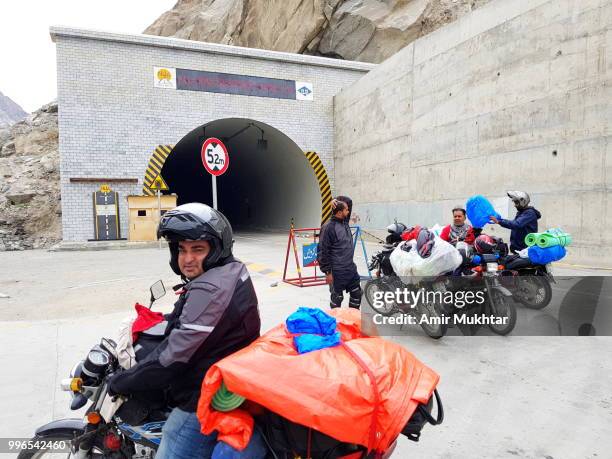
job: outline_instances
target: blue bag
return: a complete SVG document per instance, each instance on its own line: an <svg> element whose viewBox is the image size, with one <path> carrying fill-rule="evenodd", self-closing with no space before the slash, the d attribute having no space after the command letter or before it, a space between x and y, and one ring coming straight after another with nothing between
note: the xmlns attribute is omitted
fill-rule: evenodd
<svg viewBox="0 0 612 459"><path fill-rule="evenodd" d="M501 217L494 209L491 203L482 195L476 195L470 198L469 198L466 204L466 209L467 217L474 228L482 228L489 222L489 216L494 216L499 219Z"/></svg>
<svg viewBox="0 0 612 459"><path fill-rule="evenodd" d="M299 307L298 310L289 316L286 321L286 325L289 332L293 334L302 333L307 333L325 335L332 335L336 330L336 319L317 308Z"/></svg>
<svg viewBox="0 0 612 459"><path fill-rule="evenodd" d="M341 335L338 331L332 334L323 336L312 334L305 334L294 337L294 344L299 354L307 353L313 351L331 347L339 345L341 341Z"/></svg>
<svg viewBox="0 0 612 459"><path fill-rule="evenodd" d="M553 262L560 260L565 257L566 253L566 249L561 246L554 246L546 248L542 248L536 245L535 245L528 248L528 256L532 263L544 265Z"/></svg>

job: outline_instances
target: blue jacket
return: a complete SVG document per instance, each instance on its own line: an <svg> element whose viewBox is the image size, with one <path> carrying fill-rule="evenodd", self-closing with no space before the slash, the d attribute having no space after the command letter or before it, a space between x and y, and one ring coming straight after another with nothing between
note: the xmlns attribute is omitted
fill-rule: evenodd
<svg viewBox="0 0 612 459"><path fill-rule="evenodd" d="M498 219L500 226L511 230L510 242L512 251L518 251L527 247L524 240L527 234L538 232L538 225L537 220L541 217L541 213L533 207L528 207L525 209L518 211L514 219L515 220Z"/></svg>

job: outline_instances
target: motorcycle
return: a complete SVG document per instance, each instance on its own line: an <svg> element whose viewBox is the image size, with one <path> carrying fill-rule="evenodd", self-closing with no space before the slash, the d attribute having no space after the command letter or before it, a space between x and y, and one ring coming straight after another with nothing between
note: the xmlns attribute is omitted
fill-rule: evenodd
<svg viewBox="0 0 612 459"><path fill-rule="evenodd" d="M132 459L153 459L161 442L162 430L171 410L165 403L150 405L142 401L109 394L108 385L112 375L121 370L117 345L112 339L103 338L88 353L85 359L77 363L70 372L70 377L61 381L61 389L71 394L70 410L79 410L91 401L83 418L68 418L53 421L36 429L34 437L23 443L17 459L29 459L62 453L73 459L95 458ZM427 423L436 425L442 423L444 414L441 400L436 390L427 405L420 405L401 433L413 441L418 441L422 427ZM324 455L327 459L390 459L397 443L396 439L384 453L368 452L365 447L338 442L319 433L321 437L334 446ZM258 419L255 426L261 434L268 449L267 459L292 459L296 455L271 446L272 437L268 432L279 433ZM166 293L162 282L158 281L150 287L151 297L149 308ZM302 426L295 425L301 436L311 438L312 430ZM156 331L147 338L152 342L159 339L160 334ZM437 403L437 417L432 416L433 400ZM295 446L288 451L296 451Z"/></svg>
<svg viewBox="0 0 612 459"><path fill-rule="evenodd" d="M396 292L402 290L412 290L416 292L422 288L421 286L404 283L394 271L389 260L390 255L402 240L401 236L407 229L406 225L397 222L387 227L387 235L382 250L373 255L368 269L375 274L374 279L367 282L364 289L366 299L373 310L384 316L392 316L396 314L408 314L415 318L427 316L429 320L420 322L421 327L427 335L435 339L439 339L446 333L442 323L442 317L440 311L435 308L433 304L419 302L413 308L409 303L405 304L395 300L381 302L376 300L377 292Z"/></svg>
<svg viewBox="0 0 612 459"><path fill-rule="evenodd" d="M528 308L533 309L543 309L549 304L552 298L552 288L551 283L555 283L550 264L544 265L535 265L527 258L521 258L514 255L507 258L504 262L507 269L516 271L517 275L514 286L512 290L514 298Z"/></svg>
<svg viewBox="0 0 612 459"><path fill-rule="evenodd" d="M145 419L137 424L131 424L122 419L121 414L128 418L134 407L127 404L125 398L118 396L111 396L108 392L108 382L114 373L120 370L116 344L112 339L103 338L88 353L85 359L77 363L70 372L70 377L61 381L61 389L71 394L70 410L79 410L89 402L84 418L70 418L53 421L38 428L33 438L27 442L27 448L20 451L18 459L38 458L44 455L55 454L59 446L63 450L69 449L69 457L76 458L103 457L152 459L161 441L162 429L170 410L168 407L147 411ZM150 287L151 298L149 308L166 293L162 282L158 281Z"/></svg>
<svg viewBox="0 0 612 459"><path fill-rule="evenodd" d="M476 266L465 268L459 273L439 277L428 288L432 290L443 293L448 292L471 292L476 296L479 292L484 293L485 301L477 302L460 307L455 304L440 303L438 307L446 317L469 315L492 317L492 321L486 325L495 333L501 335L507 335L513 330L516 324L517 316L516 308L511 300L513 293L504 285L511 284L505 278L514 274L498 263L500 258L498 253L475 255L471 260L471 264Z"/></svg>

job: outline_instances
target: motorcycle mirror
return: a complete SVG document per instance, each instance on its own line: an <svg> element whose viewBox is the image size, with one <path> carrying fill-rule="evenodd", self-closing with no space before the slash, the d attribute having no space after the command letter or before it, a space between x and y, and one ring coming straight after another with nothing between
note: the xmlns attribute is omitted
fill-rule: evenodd
<svg viewBox="0 0 612 459"><path fill-rule="evenodd" d="M110 339L105 338L101 338L101 347L116 358L117 358L116 343L115 341Z"/></svg>
<svg viewBox="0 0 612 459"><path fill-rule="evenodd" d="M70 407L70 409L74 411L79 409L83 407L87 402L87 397L80 393L76 393L78 394L74 394Z"/></svg>
<svg viewBox="0 0 612 459"><path fill-rule="evenodd" d="M166 290L162 280L160 280L151 285L150 290L151 295L150 300L150 304L149 308L151 308L152 304L157 300L162 297L166 294Z"/></svg>

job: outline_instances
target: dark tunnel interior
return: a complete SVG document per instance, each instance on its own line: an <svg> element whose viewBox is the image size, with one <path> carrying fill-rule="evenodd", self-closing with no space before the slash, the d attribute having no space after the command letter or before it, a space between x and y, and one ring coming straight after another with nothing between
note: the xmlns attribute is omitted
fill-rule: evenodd
<svg viewBox="0 0 612 459"><path fill-rule="evenodd" d="M164 164L161 173L169 188L168 193L176 193L178 205L190 202L200 202L213 206L211 176L204 168L201 157L201 148L206 138L215 137L223 141L227 148L229 156L229 165L227 171L217 178L217 191L218 207L228 218L236 230L276 230L289 228L292 218L297 227L315 227L320 225L321 203L320 192L315 174L302 151L290 138L271 126L248 119L231 118L218 120L196 128L178 142Z"/></svg>

